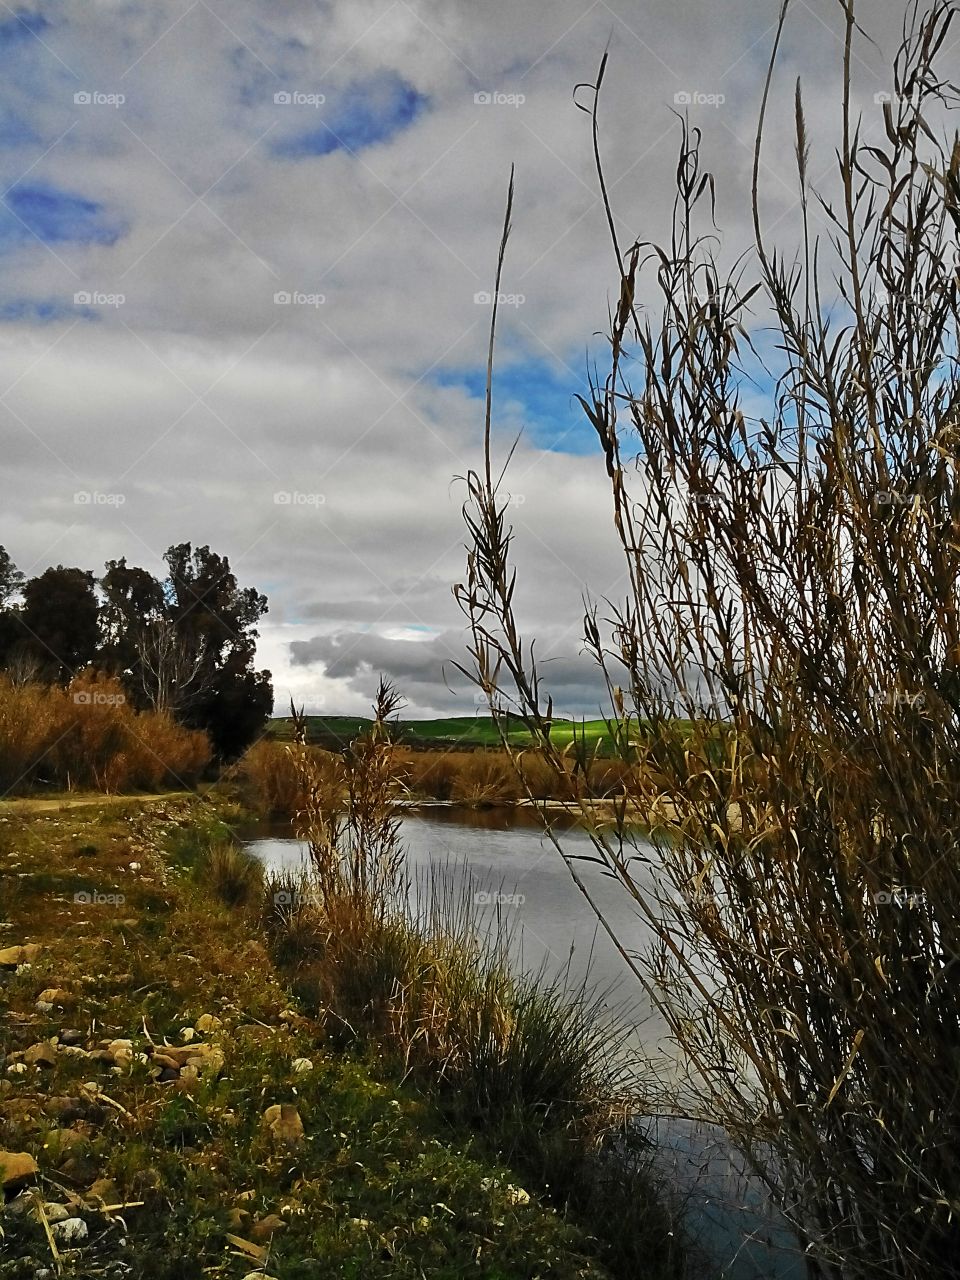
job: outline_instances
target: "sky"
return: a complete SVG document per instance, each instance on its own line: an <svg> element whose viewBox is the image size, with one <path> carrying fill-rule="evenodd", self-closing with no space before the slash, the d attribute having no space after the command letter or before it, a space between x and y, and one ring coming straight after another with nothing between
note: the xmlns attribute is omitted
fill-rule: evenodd
<svg viewBox="0 0 960 1280"><path fill-rule="evenodd" d="M95 570L119 556L160 574L165 547L187 540L227 556L240 582L269 596L257 661L273 671L278 710L292 697L316 714L359 714L369 707L381 671L395 680L412 716L473 713L476 698L450 664L465 659L464 623L450 589L465 570L462 478L481 461L489 303L511 164L517 173L513 225L505 269L493 397L498 456L522 433L507 479L519 575L517 601L560 713L597 715L602 689L581 647L583 596L617 599L626 587L603 461L575 395L586 394L590 367L603 368L605 329L620 288L597 182L583 88L610 50L599 121L606 178L622 241L668 239L682 112L701 131L704 163L717 179L717 251L728 263L751 248L750 185L754 131L779 0L550 0L284 0L61 0L0 9L0 435L3 495L0 542L28 577L58 562ZM815 184L831 189L841 86L842 12L839 0L793 0L773 89L762 170L764 228L789 254L796 248L798 193L792 158L794 81L803 78ZM868 37L858 41L853 77L865 135L882 136L882 106L902 23L901 0L875 0L858 8ZM771 318L759 308L752 320L761 343Z"/></svg>

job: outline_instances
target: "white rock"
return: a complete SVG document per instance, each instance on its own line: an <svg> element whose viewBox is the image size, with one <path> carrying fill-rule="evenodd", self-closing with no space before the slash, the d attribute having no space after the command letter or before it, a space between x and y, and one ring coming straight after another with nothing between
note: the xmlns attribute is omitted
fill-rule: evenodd
<svg viewBox="0 0 960 1280"><path fill-rule="evenodd" d="M189 1043L196 1037L196 1030L191 1026L186 1026L181 1029L180 1036L184 1043Z"/></svg>
<svg viewBox="0 0 960 1280"><path fill-rule="evenodd" d="M113 1055L116 1065L121 1065L132 1060L133 1056L133 1047L132 1042L128 1039L115 1039L108 1045L108 1051Z"/></svg>
<svg viewBox="0 0 960 1280"><path fill-rule="evenodd" d="M82 1218L65 1218L59 1222L51 1224L51 1232L57 1241L64 1244L72 1244L80 1242L86 1239L88 1235L88 1228L86 1223Z"/></svg>
<svg viewBox="0 0 960 1280"><path fill-rule="evenodd" d="M314 1064L309 1058L301 1057L294 1060L292 1064L292 1068L295 1074L306 1074L312 1071Z"/></svg>

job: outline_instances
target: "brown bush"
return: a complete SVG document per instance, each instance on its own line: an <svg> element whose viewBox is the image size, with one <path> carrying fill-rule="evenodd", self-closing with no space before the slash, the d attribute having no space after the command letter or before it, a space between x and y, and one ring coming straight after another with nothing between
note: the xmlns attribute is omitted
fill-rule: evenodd
<svg viewBox="0 0 960 1280"><path fill-rule="evenodd" d="M7 678L0 679L0 785L6 791L25 791L41 782L68 789L85 788L109 792L192 786L209 763L211 752L206 734L178 726L166 713L137 713L126 701L120 683L94 673L83 673L67 689L31 684L15 687Z"/></svg>
<svg viewBox="0 0 960 1280"><path fill-rule="evenodd" d="M305 752L316 769L328 771L332 776L337 756L318 747L295 747L270 739L262 739L252 745L231 771L231 775L247 792L251 803L265 816L293 817L304 810L307 798L304 788L304 776L293 752Z"/></svg>

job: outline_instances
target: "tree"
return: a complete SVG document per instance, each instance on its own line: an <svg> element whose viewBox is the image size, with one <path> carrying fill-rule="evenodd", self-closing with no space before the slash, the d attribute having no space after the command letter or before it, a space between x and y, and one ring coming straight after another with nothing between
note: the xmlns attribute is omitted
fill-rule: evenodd
<svg viewBox="0 0 960 1280"><path fill-rule="evenodd" d="M58 565L26 583L23 589L24 604L19 619L24 644L38 661L44 674L51 679L64 683L94 660L100 645L99 610L93 574L88 571Z"/></svg>
<svg viewBox="0 0 960 1280"><path fill-rule="evenodd" d="M16 612L10 605L10 601L22 588L25 578L15 565L4 547L0 545L0 666L5 666L21 637L21 633Z"/></svg>
<svg viewBox="0 0 960 1280"><path fill-rule="evenodd" d="M254 670L258 622L267 610L267 598L252 588L240 588L226 558L211 552L209 546L193 547L189 542L172 546L164 553L169 572L165 586L166 616L176 631L182 661L196 666L195 684L203 683L203 690L183 711L184 722L208 730L218 755L228 759L241 753L264 725L272 707L273 695L270 672Z"/></svg>
<svg viewBox="0 0 960 1280"><path fill-rule="evenodd" d="M205 646L202 640L198 646L191 646L188 637L180 633L173 622L165 617L143 626L136 635L136 667L139 678L141 697L152 710L166 712L181 719L187 708L197 702L209 688L212 676Z"/></svg>
<svg viewBox="0 0 960 1280"><path fill-rule="evenodd" d="M17 569L5 548L0 544L0 609L5 609L11 597L21 590L25 580L25 575Z"/></svg>
<svg viewBox="0 0 960 1280"><path fill-rule="evenodd" d="M99 584L104 597L100 613L101 646L97 663L111 674L130 677L130 694L135 697L140 684L138 672L139 652L144 634L164 618L165 602L163 585L145 569L127 565L125 557L115 561L108 561Z"/></svg>

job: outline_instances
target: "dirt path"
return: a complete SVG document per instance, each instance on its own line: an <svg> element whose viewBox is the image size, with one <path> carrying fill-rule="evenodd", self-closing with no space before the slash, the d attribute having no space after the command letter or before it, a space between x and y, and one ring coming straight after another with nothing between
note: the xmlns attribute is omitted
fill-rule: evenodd
<svg viewBox="0 0 960 1280"><path fill-rule="evenodd" d="M30 814L48 812L58 812L83 807L129 803L156 803L177 799L189 798L197 793L186 791L175 791L164 793L107 794L103 793L77 794L66 793L51 797L30 797L7 800L0 800L0 814Z"/></svg>

